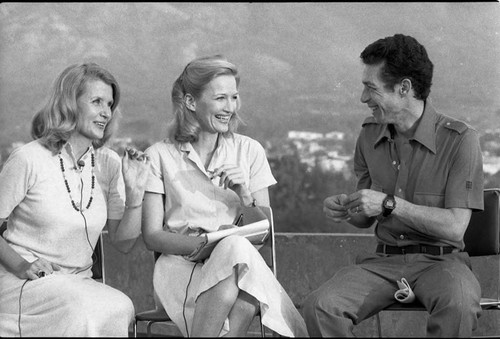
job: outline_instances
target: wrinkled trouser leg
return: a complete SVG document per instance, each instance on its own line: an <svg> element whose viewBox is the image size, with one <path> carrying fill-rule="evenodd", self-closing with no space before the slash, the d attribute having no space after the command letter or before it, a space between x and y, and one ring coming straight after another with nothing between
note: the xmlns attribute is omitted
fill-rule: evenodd
<svg viewBox="0 0 500 339"><path fill-rule="evenodd" d="M427 326L427 337L472 337L472 331L477 327L477 319L482 311L479 303L481 296L481 288L474 274L469 268L470 262L466 253L444 255L441 261L435 262L433 266L418 277L413 287L415 293L430 313Z"/></svg>
<svg viewBox="0 0 500 339"><path fill-rule="evenodd" d="M393 280L366 270L361 265L353 265L341 269L328 281L307 297L304 306L304 316L310 336L335 337L344 337L353 336L352 331L354 326L375 314L381 309L394 301L393 296L395 289ZM396 272L392 272L392 266L388 269L380 269L390 276L400 276Z"/></svg>
<svg viewBox="0 0 500 339"><path fill-rule="evenodd" d="M304 315L310 336L352 336L353 326L370 317L395 301L393 295L398 288L396 282L404 277L408 280L416 296L426 307L430 314L427 327L427 335L433 337L470 337L477 324L477 319L481 310L479 304L481 292L480 286L470 267L470 261L466 253L455 253L442 256L419 254L395 255L390 256L368 255L359 260L360 264L342 268L328 281L306 298L304 306Z"/></svg>

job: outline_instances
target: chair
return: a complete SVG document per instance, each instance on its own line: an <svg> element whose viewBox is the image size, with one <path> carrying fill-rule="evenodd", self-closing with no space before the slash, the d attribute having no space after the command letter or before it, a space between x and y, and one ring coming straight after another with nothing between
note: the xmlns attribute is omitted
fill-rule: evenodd
<svg viewBox="0 0 500 339"><path fill-rule="evenodd" d="M500 192L499 188L484 189L484 211L472 213L472 216L464 236L465 250L471 256L479 256L500 255L500 224L499 220L500 216L500 201L499 203ZM409 304L405 304L396 302L381 311L426 311L425 307L418 301ZM499 279L497 283L497 294L496 298L481 298L480 305L483 310L500 310L500 270L499 272ZM383 337L379 312L376 316L377 328L379 337Z"/></svg>
<svg viewBox="0 0 500 339"><path fill-rule="evenodd" d="M7 220L5 220L2 224L1 226L0 224L0 236L3 236L3 234L5 231L7 227Z"/></svg>
<svg viewBox="0 0 500 339"><path fill-rule="evenodd" d="M134 337L137 337L137 322L146 322L146 333L149 338L151 335L151 326L156 323L167 323L175 326L175 323L170 318L157 299L157 295L154 296L155 302L155 309L145 311L137 313L135 317L134 328ZM270 233L264 245L259 250L267 264L271 269L274 275L277 276L276 265L274 227L272 208L260 207L262 211L266 214L270 222ZM265 338L265 328L262 322L260 311L258 315L260 323L261 336ZM161 253L154 252L154 261L156 262Z"/></svg>
<svg viewBox="0 0 500 339"><path fill-rule="evenodd" d="M95 259L92 268L92 278L95 280L100 280L105 285L105 274L104 255L104 251L103 232L107 232L103 230L100 234L94 249L94 255Z"/></svg>

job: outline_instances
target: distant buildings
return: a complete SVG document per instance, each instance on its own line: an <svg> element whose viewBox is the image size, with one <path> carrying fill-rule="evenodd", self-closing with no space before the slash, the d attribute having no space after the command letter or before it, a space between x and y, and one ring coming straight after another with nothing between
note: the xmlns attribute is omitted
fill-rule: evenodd
<svg viewBox="0 0 500 339"><path fill-rule="evenodd" d="M345 132L334 131L327 133L322 133L302 131L288 131L288 142L294 145L300 157L301 162L306 164L309 170L317 166L322 172L342 172L349 176L350 171L348 163L352 158L353 154L347 154L343 141L345 140Z"/></svg>
<svg viewBox="0 0 500 339"><path fill-rule="evenodd" d="M323 133L304 131L294 131L288 131L288 144L282 145L282 153L291 153L291 148L295 149L299 156L302 163L306 164L309 170L316 166L323 172L329 171L347 173L353 170L348 166L353 157L353 151L346 148L345 145L346 134L344 132L334 131L327 133ZM494 175L500 171L500 129L486 130L481 137L481 145L483 153L483 169L486 175Z"/></svg>
<svg viewBox="0 0 500 339"><path fill-rule="evenodd" d="M483 155L483 171L488 174L493 175L500 171L500 156L497 156Z"/></svg>
<svg viewBox="0 0 500 339"><path fill-rule="evenodd" d="M352 146L348 146L346 132L334 131L323 133L293 130L288 132L287 141L273 146L269 140L263 142L269 157L278 157L288 154L298 154L300 162L306 164L308 172L315 168L323 172L338 172L343 174L347 178L353 174L351 164L353 157L353 153ZM486 175L494 175L500 172L500 128L486 130L481 137L481 146L483 153L483 169ZM126 138L114 138L109 146L120 154L128 146L132 146L142 150L150 145L143 142L138 144L127 136ZM4 145L0 151L0 169L13 150L25 144L24 142L14 142L9 145Z"/></svg>

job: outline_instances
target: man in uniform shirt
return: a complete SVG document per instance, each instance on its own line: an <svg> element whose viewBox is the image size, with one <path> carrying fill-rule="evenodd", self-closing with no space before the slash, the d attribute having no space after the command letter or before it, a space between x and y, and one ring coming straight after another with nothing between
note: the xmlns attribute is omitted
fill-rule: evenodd
<svg viewBox="0 0 500 339"><path fill-rule="evenodd" d="M433 66L424 47L412 37L397 34L376 41L365 48L361 55L364 66L362 78L363 88L361 102L367 104L373 115L365 120L357 141L354 159L354 169L358 179L356 193L330 196L324 200L324 211L327 217L337 222L344 220L359 228L367 228L375 224L375 235L378 242L375 254L359 255L356 264L342 268L329 280L307 298L303 309L310 336L351 336L353 326L395 302L394 295L399 288L397 282L405 278L417 298L429 312L427 335L445 337L470 337L475 326L481 309L479 304L481 293L480 285L470 268L468 253L460 251L464 248L463 237L473 210L483 210L483 183L482 158L477 131L462 122L439 113L432 107L428 99L432 80Z"/></svg>

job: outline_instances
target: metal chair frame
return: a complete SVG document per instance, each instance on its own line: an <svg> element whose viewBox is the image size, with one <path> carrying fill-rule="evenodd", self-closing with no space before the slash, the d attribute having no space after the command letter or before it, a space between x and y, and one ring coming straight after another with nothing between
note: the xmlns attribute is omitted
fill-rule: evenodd
<svg viewBox="0 0 500 339"><path fill-rule="evenodd" d="M104 260L104 244L103 233L105 233L108 231L102 231L100 234L94 249L94 254L96 257L96 259L92 266L92 278L95 280L100 280L104 285L106 282L106 276Z"/></svg>
<svg viewBox="0 0 500 339"><path fill-rule="evenodd" d="M466 232L464 236L465 250L471 256L481 256L494 255L499 256L499 275L497 283L496 299L483 297L481 298L480 305L483 310L496 310L500 311L500 221L500 204L499 200L500 194L500 188L484 189L484 211L473 213ZM396 302L385 308L381 311L426 311L425 307L418 301L408 304L404 304ZM379 337L382 337L382 330L380 316L380 312L375 315L376 317L377 328ZM475 242L476 239L492 240L487 247Z"/></svg>
<svg viewBox="0 0 500 339"><path fill-rule="evenodd" d="M155 309L145 311L137 313L135 317L133 332L134 332L134 337L137 337L137 326L138 322L146 322L146 333L149 338L151 335L151 328L154 323L167 323L171 325L176 326L174 322L170 318L157 299L155 294ZM270 222L270 233L266 242L259 250L268 265L271 269L275 277L277 276L276 263L275 243L273 214L271 208L264 207L260 207L262 211L266 214ZM261 332L261 337L265 337L265 327L262 322L261 312L258 313ZM161 253L154 252L154 260L157 260ZM270 251L269 253L265 254L266 249Z"/></svg>

